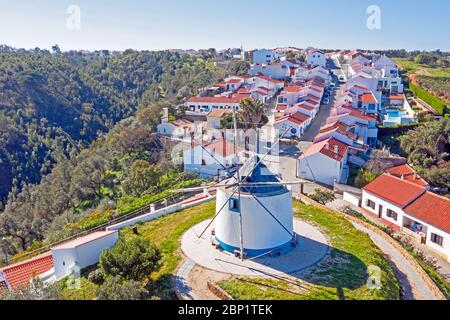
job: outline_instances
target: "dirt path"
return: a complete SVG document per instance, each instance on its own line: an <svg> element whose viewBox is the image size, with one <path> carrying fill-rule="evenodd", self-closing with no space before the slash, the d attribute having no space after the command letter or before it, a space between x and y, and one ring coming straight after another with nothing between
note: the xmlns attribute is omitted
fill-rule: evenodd
<svg viewBox="0 0 450 320"><path fill-rule="evenodd" d="M420 275L410 263L404 258L400 252L386 240L379 235L360 224L353 222L351 223L359 230L368 234L374 243L380 248L391 263L402 286L404 291L404 300L436 300L439 298L429 289L427 285Z"/></svg>

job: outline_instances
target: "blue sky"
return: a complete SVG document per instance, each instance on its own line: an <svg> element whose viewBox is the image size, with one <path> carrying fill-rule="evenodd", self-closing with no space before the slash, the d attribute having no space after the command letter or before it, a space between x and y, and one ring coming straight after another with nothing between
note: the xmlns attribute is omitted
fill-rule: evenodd
<svg viewBox="0 0 450 320"><path fill-rule="evenodd" d="M356 48L379 49L397 48L429 50L439 49L450 51L450 0L324 0L320 1L308 0L220 0L80 0L22 0L18 1L0 0L0 43L23 48L48 48L57 43L63 50L80 49L114 49L121 50L129 48L154 50L172 48L223 48L243 46L245 49L284 46L332 48ZM81 8L81 30L68 30L66 23L68 16L65 9L73 3ZM381 10L381 30L369 30L366 26L367 15L366 10L369 5L378 5Z"/></svg>

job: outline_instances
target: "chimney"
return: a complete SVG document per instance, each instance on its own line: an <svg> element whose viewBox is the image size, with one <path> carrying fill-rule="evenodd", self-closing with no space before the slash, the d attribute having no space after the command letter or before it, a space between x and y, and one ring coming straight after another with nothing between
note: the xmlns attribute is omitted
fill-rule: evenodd
<svg viewBox="0 0 450 320"><path fill-rule="evenodd" d="M404 180L404 175L402 174L401 176L401 180Z"/></svg>
<svg viewBox="0 0 450 320"><path fill-rule="evenodd" d="M169 119L169 112L168 108L163 108L163 114L161 122L164 123L168 123Z"/></svg>
<svg viewBox="0 0 450 320"><path fill-rule="evenodd" d="M414 172L414 180L418 179L417 178L417 174L418 173Z"/></svg>
<svg viewBox="0 0 450 320"><path fill-rule="evenodd" d="M337 154L338 154L338 145L335 145L334 148L334 153Z"/></svg>
<svg viewBox="0 0 450 320"><path fill-rule="evenodd" d="M225 159L227 156L226 147L226 143L225 132L223 129L222 133L222 137L223 145L222 143L223 151L223 155Z"/></svg>

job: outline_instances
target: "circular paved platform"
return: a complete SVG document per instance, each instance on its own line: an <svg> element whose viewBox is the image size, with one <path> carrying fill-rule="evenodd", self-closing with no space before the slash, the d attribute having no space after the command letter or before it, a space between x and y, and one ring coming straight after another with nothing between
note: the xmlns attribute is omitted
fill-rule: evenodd
<svg viewBox="0 0 450 320"><path fill-rule="evenodd" d="M182 250L186 256L202 267L221 272L237 275L262 277L265 275L273 275L296 272L313 265L318 262L327 254L329 246L326 237L316 228L311 225L299 220L294 220L294 229L298 236L299 243L297 247L285 255L274 257L267 256L253 260L249 259L242 261L230 253L216 249L211 243L211 227L205 233L202 238L198 237L211 220L207 220L195 226L186 232L182 238Z"/></svg>

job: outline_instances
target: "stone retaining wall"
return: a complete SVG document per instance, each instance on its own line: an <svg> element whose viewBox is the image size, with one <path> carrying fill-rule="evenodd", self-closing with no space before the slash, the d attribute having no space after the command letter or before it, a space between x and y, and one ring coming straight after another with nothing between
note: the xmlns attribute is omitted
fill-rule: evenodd
<svg viewBox="0 0 450 320"><path fill-rule="evenodd" d="M208 281L207 284L208 289L216 296L220 299L223 300L234 300L229 294L212 281Z"/></svg>

